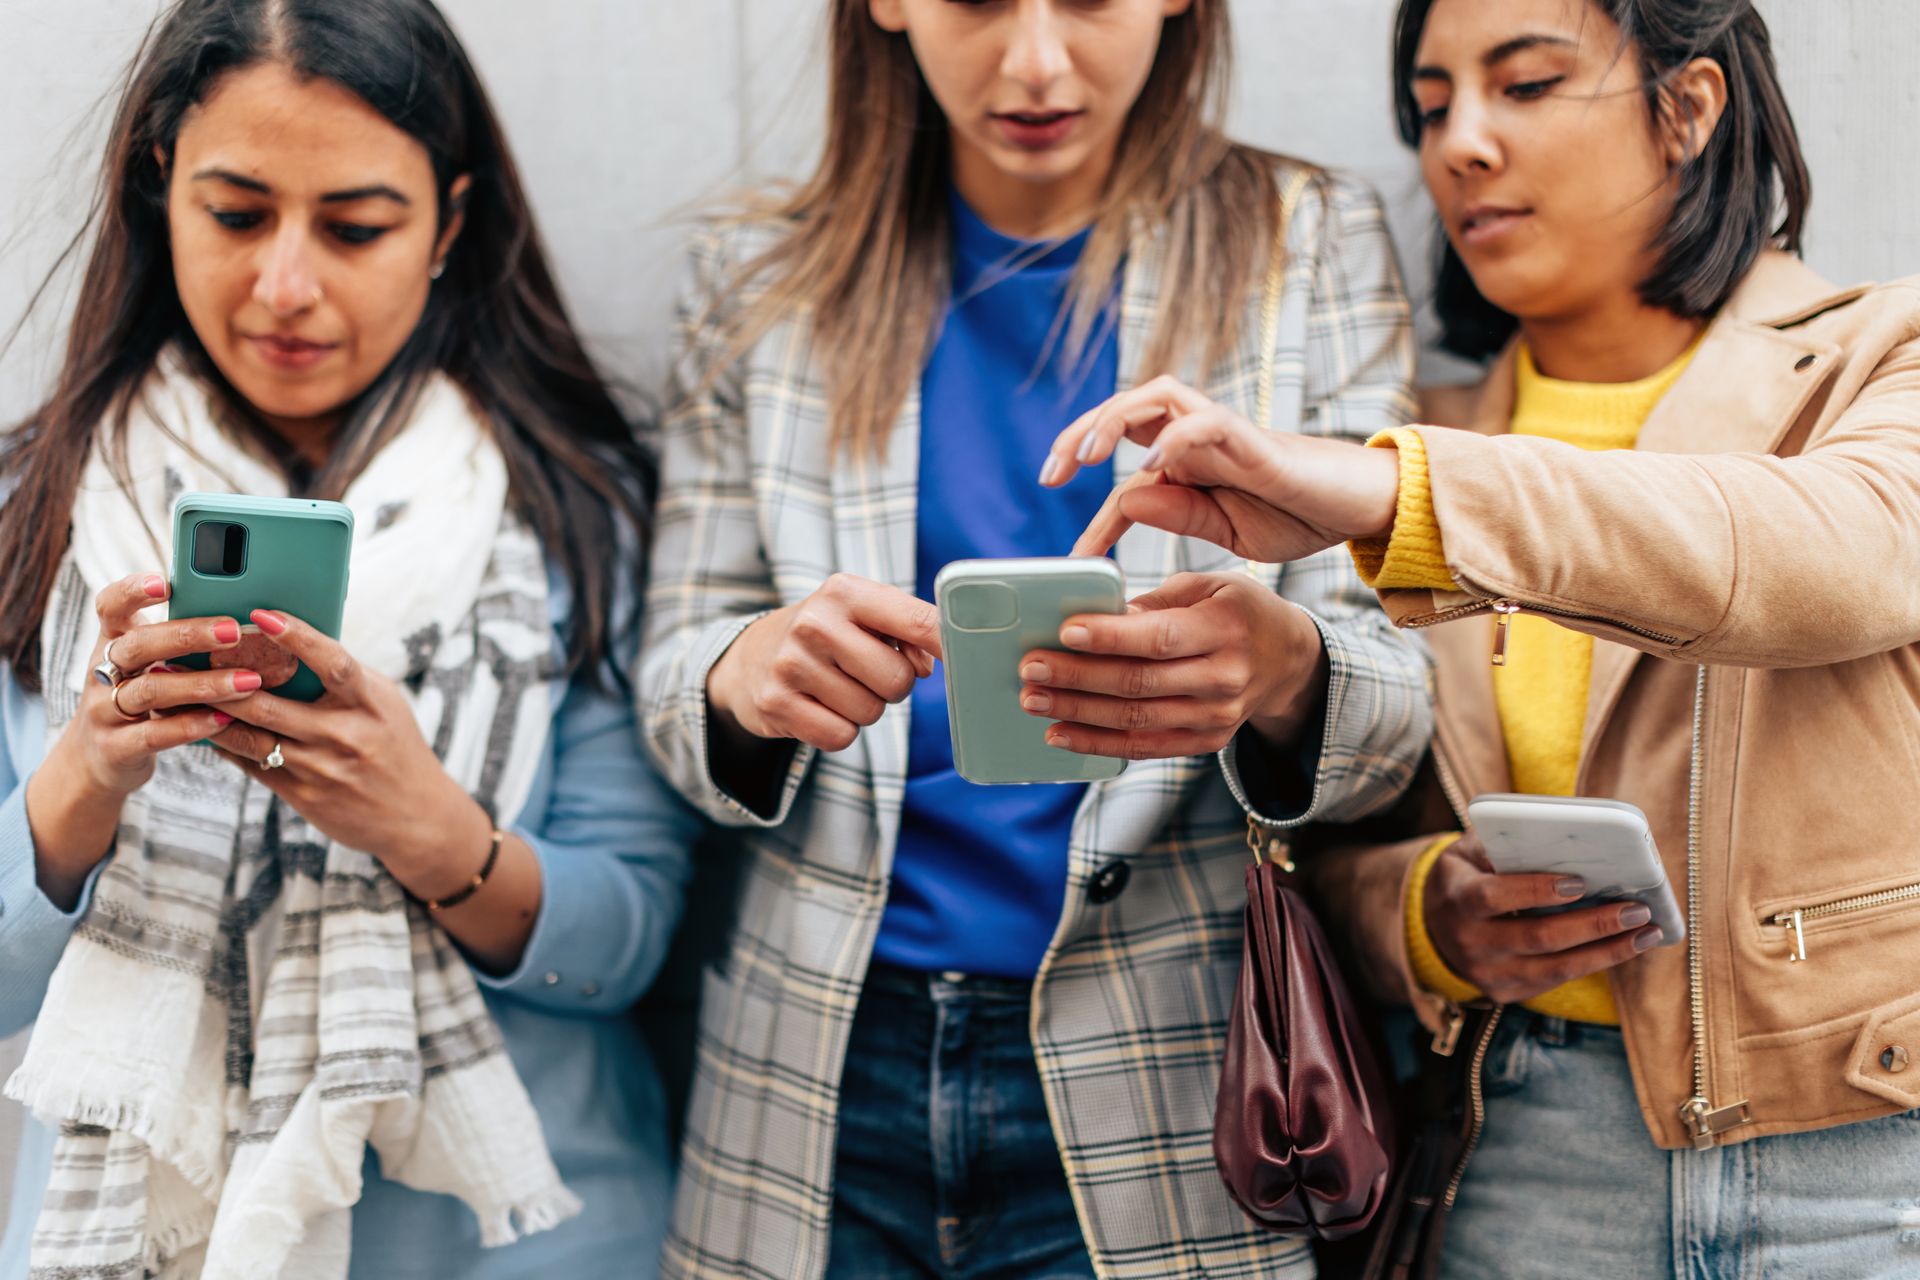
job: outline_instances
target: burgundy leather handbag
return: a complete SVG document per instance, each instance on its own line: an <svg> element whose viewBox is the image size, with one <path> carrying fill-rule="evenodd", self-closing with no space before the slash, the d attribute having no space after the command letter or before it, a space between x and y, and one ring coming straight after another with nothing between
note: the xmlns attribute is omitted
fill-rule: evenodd
<svg viewBox="0 0 1920 1280"><path fill-rule="evenodd" d="M1213 1148L1218 1169L1237 1204L1258 1223L1276 1231L1306 1233L1333 1242L1360 1232L1373 1221L1389 1191L1396 1139L1384 1078L1330 946L1293 879L1293 868L1277 838L1262 857L1258 829L1249 823L1256 861L1248 869L1243 958L1232 1010L1216 1109Z"/></svg>

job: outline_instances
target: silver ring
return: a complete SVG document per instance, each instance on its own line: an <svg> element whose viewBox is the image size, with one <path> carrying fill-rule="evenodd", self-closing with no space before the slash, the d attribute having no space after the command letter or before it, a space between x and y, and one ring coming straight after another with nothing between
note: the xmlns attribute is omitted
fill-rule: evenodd
<svg viewBox="0 0 1920 1280"><path fill-rule="evenodd" d="M285 766L285 759L279 742L277 739L269 754L262 760L261 764L264 769L277 769Z"/></svg>
<svg viewBox="0 0 1920 1280"><path fill-rule="evenodd" d="M116 687L131 678L132 674L119 667L111 657L111 646L113 642L109 641L103 652L103 659L92 671L99 682L108 687Z"/></svg>

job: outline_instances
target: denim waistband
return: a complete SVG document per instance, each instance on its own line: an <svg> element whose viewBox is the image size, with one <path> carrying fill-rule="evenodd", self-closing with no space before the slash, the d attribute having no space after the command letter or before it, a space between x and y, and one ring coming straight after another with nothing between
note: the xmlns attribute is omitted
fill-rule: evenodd
<svg viewBox="0 0 1920 1280"><path fill-rule="evenodd" d="M900 967L875 960L870 965L865 984L865 991L908 997L927 1003L946 1003L969 1002L1025 1005L1031 1001L1032 980L951 972L927 972Z"/></svg>

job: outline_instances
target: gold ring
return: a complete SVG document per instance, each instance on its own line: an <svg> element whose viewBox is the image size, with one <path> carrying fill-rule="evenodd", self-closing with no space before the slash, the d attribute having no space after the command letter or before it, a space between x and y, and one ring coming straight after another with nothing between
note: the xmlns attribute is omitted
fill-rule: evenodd
<svg viewBox="0 0 1920 1280"><path fill-rule="evenodd" d="M145 714L130 714L120 705L118 697L119 693L129 681L121 681L113 686L109 696L114 709L123 720L129 722L138 722L148 718Z"/></svg>

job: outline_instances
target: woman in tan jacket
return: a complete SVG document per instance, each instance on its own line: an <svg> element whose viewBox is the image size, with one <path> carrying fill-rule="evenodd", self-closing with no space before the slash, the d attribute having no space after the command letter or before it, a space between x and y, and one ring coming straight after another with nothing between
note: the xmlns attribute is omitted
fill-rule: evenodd
<svg viewBox="0 0 1920 1280"><path fill-rule="evenodd" d="M1468 1004L1514 1005L1467 1044L1475 1090L1472 1161L1450 1191L1445 1273L1469 1276L1899 1275L1920 1271L1920 888L1920 307L1915 283L1834 289L1795 257L1810 190L1763 23L1748 0L1402 0L1395 58L1398 109L1447 233L1438 304L1449 347L1495 361L1482 388L1428 412L1462 430L1422 426L1382 433L1373 448L1261 431L1176 382L1161 380L1115 398L1061 434L1056 484L1125 437L1151 444L1160 481L1119 494L1082 542L1095 553L1133 521L1211 539L1257 560L1290 560L1344 539L1399 626L1428 627L1439 666L1435 748L1402 840L1321 861L1329 927L1349 937L1375 987L1414 1009L1449 1053ZM1514 912L1580 900L1586 886L1550 876L1493 875L1464 819L1469 796L1508 791L1618 798L1643 808L1689 920L1685 945L1669 945L1640 905L1608 903L1541 918ZM1054 716L1084 714L1056 692Z"/></svg>

